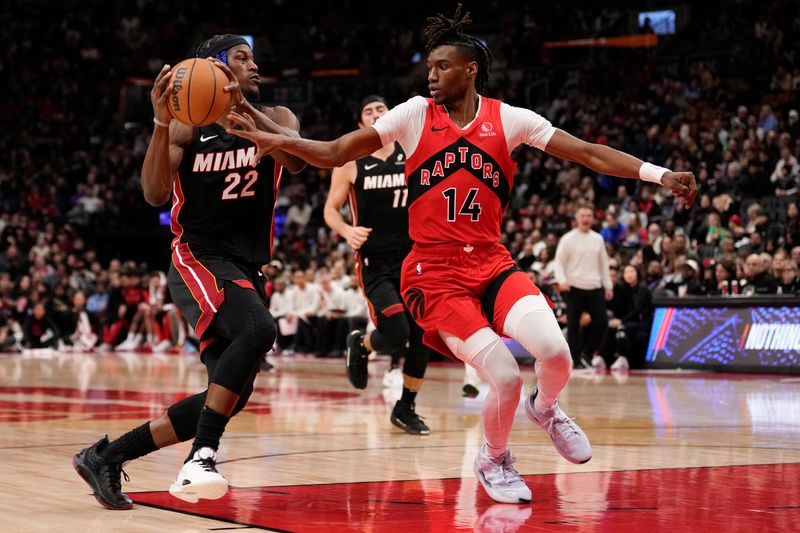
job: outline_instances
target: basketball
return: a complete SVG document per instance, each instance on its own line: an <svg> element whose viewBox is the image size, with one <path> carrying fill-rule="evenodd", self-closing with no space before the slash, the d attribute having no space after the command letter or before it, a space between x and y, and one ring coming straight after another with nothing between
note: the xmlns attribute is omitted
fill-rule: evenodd
<svg viewBox="0 0 800 533"><path fill-rule="evenodd" d="M228 78L224 72L207 59L203 58L193 58L182 61L172 68L172 80L173 86L172 93L168 98L168 108L173 117L190 126L204 126L215 122L228 107L231 100L231 94L222 90L229 82Z"/></svg>

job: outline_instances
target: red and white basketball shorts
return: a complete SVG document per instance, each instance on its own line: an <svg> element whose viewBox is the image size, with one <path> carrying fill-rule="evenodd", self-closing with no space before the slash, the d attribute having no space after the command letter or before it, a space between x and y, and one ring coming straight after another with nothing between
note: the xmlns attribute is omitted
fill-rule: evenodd
<svg viewBox="0 0 800 533"><path fill-rule="evenodd" d="M439 335L439 331L445 331L464 340L481 328L488 326L501 335L505 319L512 306L521 298L528 295L539 295L540 291L527 275L519 269L506 248L498 243L483 246L465 245L415 245L403 262L401 277L401 293L407 308L424 332L423 342L443 354L453 356Z"/></svg>

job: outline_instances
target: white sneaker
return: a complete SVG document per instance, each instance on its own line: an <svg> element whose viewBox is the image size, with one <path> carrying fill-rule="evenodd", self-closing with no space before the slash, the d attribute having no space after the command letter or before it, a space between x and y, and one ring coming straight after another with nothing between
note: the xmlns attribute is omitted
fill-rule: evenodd
<svg viewBox="0 0 800 533"><path fill-rule="evenodd" d="M400 368L394 368L389 370L384 374L383 381L383 387L388 388L402 388L404 381L403 374Z"/></svg>
<svg viewBox="0 0 800 533"><path fill-rule="evenodd" d="M204 447L196 451L192 459L184 464L176 480L169 489L169 493L175 497L190 503L197 503L199 499L218 499L225 495L228 489L228 482L216 469L216 453L212 448Z"/></svg>
<svg viewBox="0 0 800 533"><path fill-rule="evenodd" d="M489 496L497 502L518 504L531 502L532 494L522 478L513 466L515 459L508 449L503 457L495 459L486 452L486 445L484 442L474 463L474 473Z"/></svg>
<svg viewBox="0 0 800 533"><path fill-rule="evenodd" d="M599 355L595 355L592 359L591 363L591 367L598 371L605 371L607 367L606 363L603 357Z"/></svg>
<svg viewBox="0 0 800 533"><path fill-rule="evenodd" d="M557 401L543 413L536 410L533 404L538 393L538 387L534 387L525 403L525 410L528 418L541 427L546 430L559 454L567 460L576 464L582 464L588 462L592 456L591 446L587 436L582 430L572 419L568 418L560 408Z"/></svg>
<svg viewBox="0 0 800 533"><path fill-rule="evenodd" d="M164 339L153 346L152 351L158 353L162 353L168 351L172 347L172 343L170 340Z"/></svg>
<svg viewBox="0 0 800 533"><path fill-rule="evenodd" d="M629 362L625 356L618 356L614 363L610 366L612 370L629 370Z"/></svg>
<svg viewBox="0 0 800 533"><path fill-rule="evenodd" d="M116 351L133 351L137 349L141 341L135 337L129 336L121 343L116 347Z"/></svg>

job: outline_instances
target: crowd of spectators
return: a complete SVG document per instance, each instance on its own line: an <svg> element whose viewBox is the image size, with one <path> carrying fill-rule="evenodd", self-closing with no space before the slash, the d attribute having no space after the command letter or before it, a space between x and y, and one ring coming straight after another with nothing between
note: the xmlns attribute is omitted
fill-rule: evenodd
<svg viewBox="0 0 800 533"><path fill-rule="evenodd" d="M515 193L503 226L503 240L519 263L552 296L560 313L560 296L552 287L555 250L579 205L592 205L617 278L611 320L623 320L640 303L638 285L653 295L797 294L800 257L800 213L797 202L800 148L800 10L793 1L710 2L696 8L677 36L664 38L655 50L560 51L544 46L545 41L625 32L629 11L602 7L573 8L492 2L473 11L477 29L496 54L488 95L537 110L557 126L582 138L616 147L659 165L696 173L700 194L691 210L677 203L668 192L648 184L601 175L527 147L516 149ZM0 15L7 31L0 35L1 110L8 126L0 134L0 327L0 350L67 345L77 349L150 348L163 351L192 345L193 335L173 309L162 279L167 263L149 264L122 245L111 250L101 245L103 232L167 232L140 194L139 171L150 133L146 115L131 123L131 78L150 79L163 63L182 59L203 36L240 28L239 20L263 21L264 28L251 30L262 72L279 80L305 80L320 68L358 68L356 79L315 79L310 101L293 106L306 137L331 138L353 128L355 105L366 92L383 92L393 104L425 91L421 28L425 19L399 7L382 22L371 21L359 2L326 2L314 8L291 2L250 3L243 11L215 9L213 26L200 5L187 5L177 14L158 1L137 0L106 7L98 2L18 3ZM273 313L281 320L279 348L335 356L342 350L343 331L366 320L367 312L353 276L351 249L324 225L322 211L330 172L311 167L283 180L277 213L276 266L265 266L275 298Z"/></svg>

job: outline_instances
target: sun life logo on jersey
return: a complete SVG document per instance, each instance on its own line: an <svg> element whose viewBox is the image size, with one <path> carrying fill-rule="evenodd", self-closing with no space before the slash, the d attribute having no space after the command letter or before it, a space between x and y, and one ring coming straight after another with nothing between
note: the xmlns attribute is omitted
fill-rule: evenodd
<svg viewBox="0 0 800 533"><path fill-rule="evenodd" d="M494 130L492 123L488 122L484 122L481 124L479 136L482 137L490 137L498 135Z"/></svg>

